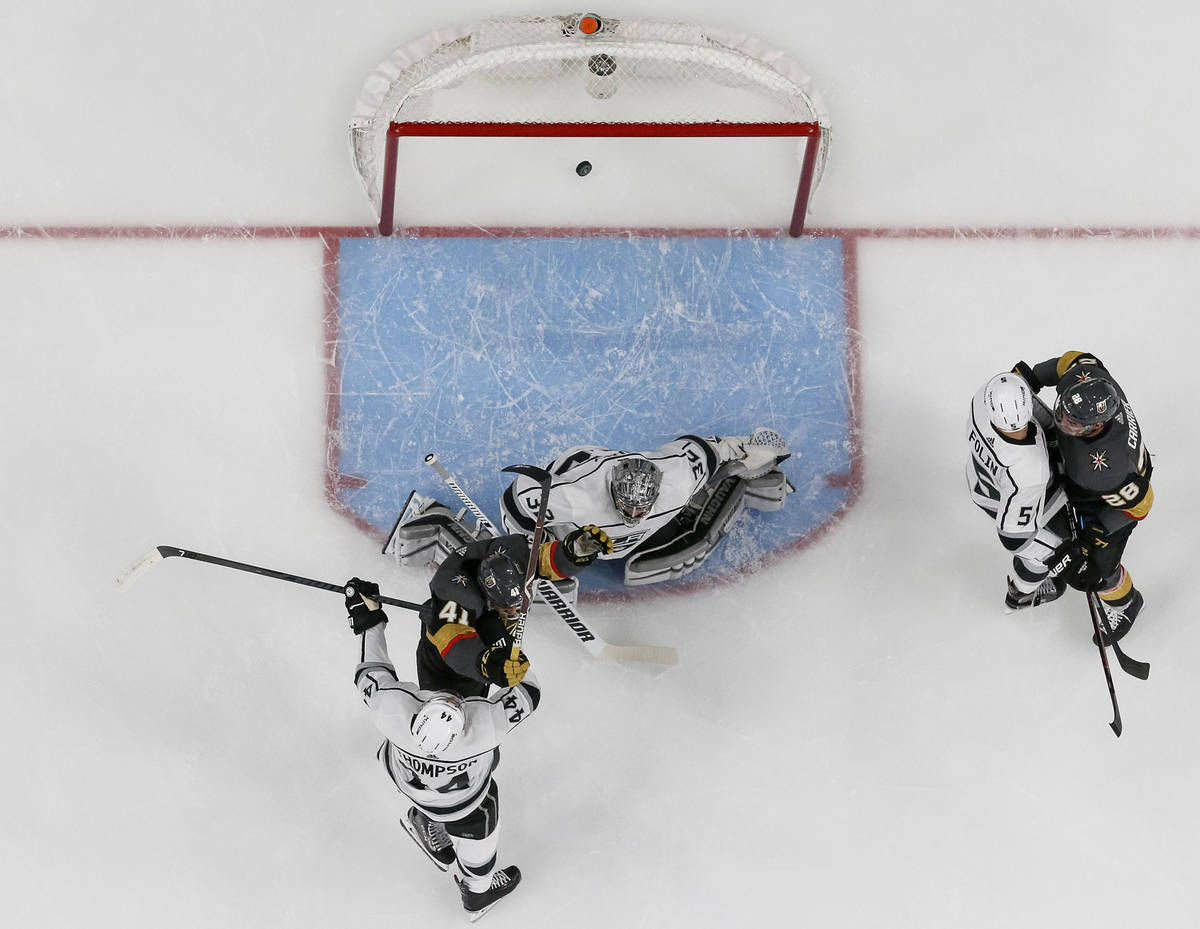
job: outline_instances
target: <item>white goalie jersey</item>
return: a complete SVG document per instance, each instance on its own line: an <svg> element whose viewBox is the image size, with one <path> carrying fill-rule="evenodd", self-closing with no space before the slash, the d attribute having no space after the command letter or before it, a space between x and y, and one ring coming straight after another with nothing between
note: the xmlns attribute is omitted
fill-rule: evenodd
<svg viewBox="0 0 1200 929"><path fill-rule="evenodd" d="M360 661L354 677L375 726L386 738L377 755L397 789L430 818L447 823L467 816L484 801L499 756L498 747L503 737L528 717L540 701L540 691L532 671L527 673L521 685L492 692L490 696L463 699L466 724L462 737L440 757L431 757L419 749L409 729L412 719L432 692L419 690L415 684L400 681L388 656L383 623L363 632Z"/></svg>
<svg viewBox="0 0 1200 929"><path fill-rule="evenodd" d="M685 436L650 452L638 453L611 450L596 446L576 446L561 454L549 467L552 478L546 515L546 531L561 540L572 530L590 524L598 525L607 532L613 543L613 552L598 556L605 559L623 558L665 526L705 487L721 463L717 450L708 442L696 436ZM652 461L662 472L660 491L649 512L634 525L626 525L617 513L610 495L610 473L615 463L630 457L640 457ZM501 501L501 522L506 532L532 534L539 506L541 491L536 481L521 475L505 492Z"/></svg>
<svg viewBox="0 0 1200 929"><path fill-rule="evenodd" d="M1063 506L1066 498L1052 472L1044 425L1035 420L1031 422L1027 438L1015 441L1003 435L991 424L982 389L973 397L967 428L967 439L970 451L966 467L966 479L973 502L995 518L996 529L1005 547L1019 554L1033 538Z"/></svg>

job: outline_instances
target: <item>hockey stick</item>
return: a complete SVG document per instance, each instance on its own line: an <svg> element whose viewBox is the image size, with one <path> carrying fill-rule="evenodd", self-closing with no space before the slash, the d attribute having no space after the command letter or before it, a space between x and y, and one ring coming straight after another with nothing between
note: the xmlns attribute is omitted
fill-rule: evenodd
<svg viewBox="0 0 1200 929"><path fill-rule="evenodd" d="M1122 732L1122 723L1113 680L1104 644L1105 640L1101 633L1097 606L1091 593L1087 593L1087 599L1091 618L1097 639L1100 654L1107 684L1114 712L1114 720L1109 724L1118 738Z"/></svg>
<svg viewBox="0 0 1200 929"><path fill-rule="evenodd" d="M1101 632L1098 621L1100 608L1097 593L1088 590L1085 594L1089 603L1089 609L1097 623L1096 636L1102 648L1106 645L1112 648L1122 670L1129 675L1142 680L1148 680L1151 665L1147 662L1136 660L1127 655L1115 640L1110 640L1108 636ZM1066 505L1072 537L1076 540L1081 525L1074 505L1069 502Z"/></svg>
<svg viewBox="0 0 1200 929"><path fill-rule="evenodd" d="M563 598L550 580L538 579L536 583L537 591L545 601L573 632L581 644L596 658L616 662L641 662L665 665L675 665L678 660L676 649L668 646L627 646L610 644L593 633ZM435 453L429 453L424 460L442 479L475 518L480 526L497 536L500 531L465 492L437 457Z"/></svg>
<svg viewBox="0 0 1200 929"><path fill-rule="evenodd" d="M157 546L132 564L115 580L120 589L127 589L150 567L168 557L181 557L256 574L272 578L345 595L345 585L326 582L218 557L176 547ZM383 603L416 611L422 608L420 604L381 595L376 598Z"/></svg>
<svg viewBox="0 0 1200 929"><path fill-rule="evenodd" d="M514 661L518 658L519 645L523 638L531 596L532 582L537 570L539 554L548 507L551 478L549 471L529 465L516 465L503 468L502 471L526 476L538 482L541 490L540 501L530 548L530 554L524 576L522 588L522 602L515 629L512 636L513 642L512 657Z"/></svg>
<svg viewBox="0 0 1200 929"><path fill-rule="evenodd" d="M1106 648L1107 639L1101 630L1097 597L1092 591L1086 591L1085 595L1094 632L1114 712L1114 718L1110 725L1116 736L1120 737L1123 727ZM1076 510L1069 501L1066 505L1072 538L1078 540L1079 525ZM1119 656L1123 655L1113 642L1115 653ZM1146 669L1147 677L1149 669L1147 664Z"/></svg>

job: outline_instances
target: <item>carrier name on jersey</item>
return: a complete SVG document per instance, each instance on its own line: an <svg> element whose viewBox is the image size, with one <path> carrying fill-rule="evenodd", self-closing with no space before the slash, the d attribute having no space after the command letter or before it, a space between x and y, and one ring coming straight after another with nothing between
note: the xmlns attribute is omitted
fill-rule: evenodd
<svg viewBox="0 0 1200 929"><path fill-rule="evenodd" d="M975 452L980 464L987 468L993 478L998 474L1002 466L992 450L977 430L972 429L970 436Z"/></svg>
<svg viewBox="0 0 1200 929"><path fill-rule="evenodd" d="M479 755L459 761L445 762L411 754L393 743L396 759L417 779L427 779L434 782L451 779L478 766L484 756Z"/></svg>
<svg viewBox="0 0 1200 929"><path fill-rule="evenodd" d="M1139 426L1131 408L1127 402L1122 401L1127 422L1127 444L1130 449L1134 451L1139 451L1140 433ZM1137 465L1138 471L1142 470L1144 463L1145 451L1144 446L1140 451L1138 456Z"/></svg>

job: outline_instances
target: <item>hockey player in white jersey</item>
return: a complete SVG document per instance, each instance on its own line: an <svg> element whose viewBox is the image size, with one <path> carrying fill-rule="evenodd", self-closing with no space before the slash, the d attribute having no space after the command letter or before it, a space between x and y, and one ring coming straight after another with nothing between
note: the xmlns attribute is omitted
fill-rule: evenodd
<svg viewBox="0 0 1200 929"><path fill-rule="evenodd" d="M1031 387L1017 374L1005 373L991 378L973 397L967 428L969 452L965 475L973 502L992 517L1001 544L1013 555L1005 602L1008 611L1036 606L1057 599L1067 589L1063 580L1049 576L1055 553L1069 535L1064 507L1066 498L1053 469L1047 439L1049 422L1038 423L1038 410Z"/></svg>
<svg viewBox="0 0 1200 929"><path fill-rule="evenodd" d="M601 527L612 541L612 551L599 554L602 559L625 559L624 580L627 585L643 585L676 578L700 566L724 536L733 520L746 507L761 510L781 510L787 495L795 490L778 467L791 453L780 433L762 426L748 436L708 437L685 435L650 452L631 453L594 446L578 446L562 452L547 469L552 476L545 528L555 538L565 539L569 533L591 524ZM507 532L533 535L541 488L531 478L519 476L501 498L501 524Z"/></svg>
<svg viewBox="0 0 1200 929"><path fill-rule="evenodd" d="M402 823L427 856L443 871L452 871L465 910L473 920L517 887L522 875L516 866L496 868L499 831L499 794L492 776L499 760L499 742L537 708L541 694L534 675L528 672L518 686L494 690L490 697L464 697L445 691L420 691L416 684L400 681L388 654L384 628L388 620L377 599L380 591L375 583L352 578L345 584L345 601L352 630L362 639L355 680L374 723L385 739L377 755L392 782L410 807Z"/></svg>

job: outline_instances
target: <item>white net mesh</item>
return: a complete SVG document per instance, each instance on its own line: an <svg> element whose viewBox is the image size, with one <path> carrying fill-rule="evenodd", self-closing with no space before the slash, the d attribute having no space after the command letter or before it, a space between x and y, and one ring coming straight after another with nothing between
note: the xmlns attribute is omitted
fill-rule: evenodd
<svg viewBox="0 0 1200 929"><path fill-rule="evenodd" d="M349 130L354 163L376 212L381 208L385 152L389 126L394 122L583 123L815 123L821 126L814 184L824 165L829 126L827 114L807 75L786 56L757 39L678 23L599 19L577 14L558 17L501 17L453 30L435 32L397 50L371 74L360 95ZM803 142L789 142L800 152Z"/></svg>

